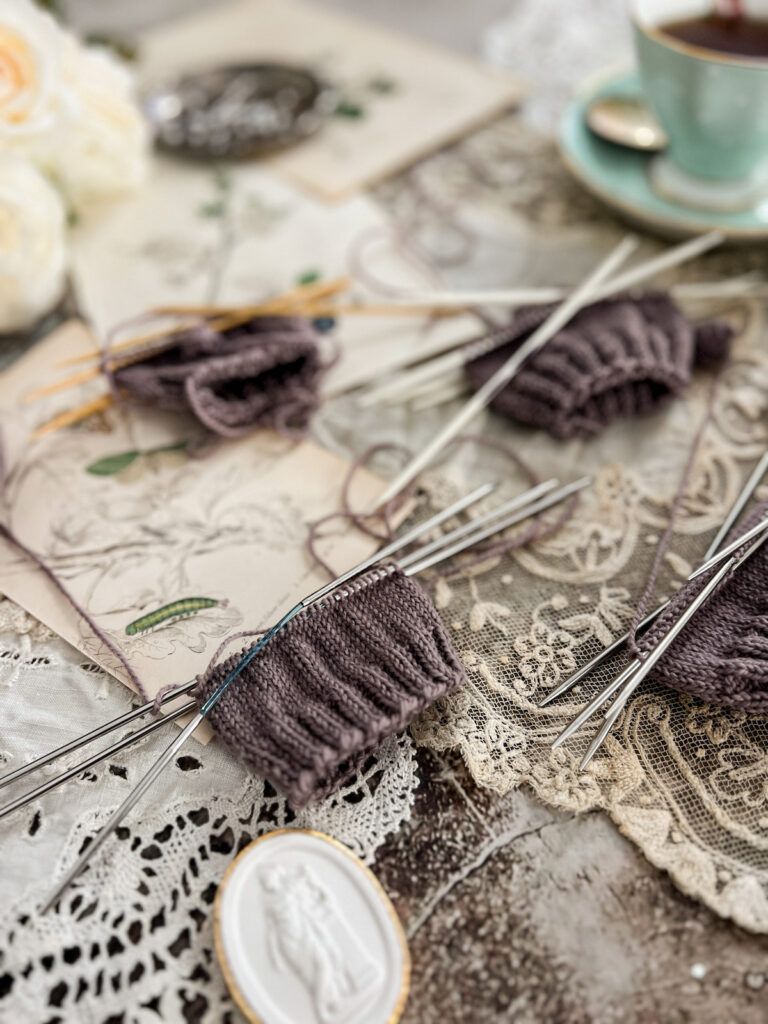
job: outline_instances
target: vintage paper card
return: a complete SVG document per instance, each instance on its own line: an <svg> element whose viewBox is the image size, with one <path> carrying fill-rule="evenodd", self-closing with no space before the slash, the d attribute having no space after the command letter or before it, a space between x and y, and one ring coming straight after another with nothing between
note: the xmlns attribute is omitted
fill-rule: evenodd
<svg viewBox="0 0 768 1024"><path fill-rule="evenodd" d="M307 66L340 89L337 112L317 135L268 160L275 170L328 199L338 199L396 172L466 133L520 100L522 89L507 73L496 72L466 58L356 19L298 0L237 0L228 4L219 4L164 26L155 27L142 39L140 49L144 78L157 79L179 72L244 61L277 60Z"/></svg>
<svg viewBox="0 0 768 1024"><path fill-rule="evenodd" d="M167 159L157 160L153 180L136 195L108 209L96 212L78 226L73 238L73 277L81 309L103 339L111 328L155 305L212 303L247 304L271 297L313 277L371 276L391 288L434 286L422 269L396 248L388 220L373 202L362 195L331 207L312 199L289 184L252 165L234 165L226 170L196 167ZM480 328L472 315L436 319L418 316L345 317L329 327L328 342L339 344L341 357L323 386L328 395L376 378L412 359L436 353L472 337Z"/></svg>
<svg viewBox="0 0 768 1024"><path fill-rule="evenodd" d="M108 420L89 421L79 429L63 430L30 444L29 431L71 399L71 395L24 405L23 396L40 378L42 368L93 349L93 339L83 325L72 322L42 341L0 378L0 425L6 462L4 519L18 539L39 555L126 656L150 696L169 683L184 683L205 669L222 639L234 632L269 625L300 598L328 580L312 563L305 549L307 521L335 510L348 462L309 442L293 443L264 433L221 445L205 457L193 457L188 448L199 428L183 416L126 408L111 410ZM124 668L41 573L5 541L0 541L0 582L6 594L97 663L128 683ZM372 553L378 545L359 533L341 527L323 543L330 563L344 570ZM354 500L366 505L381 491L381 480L363 471Z"/></svg>

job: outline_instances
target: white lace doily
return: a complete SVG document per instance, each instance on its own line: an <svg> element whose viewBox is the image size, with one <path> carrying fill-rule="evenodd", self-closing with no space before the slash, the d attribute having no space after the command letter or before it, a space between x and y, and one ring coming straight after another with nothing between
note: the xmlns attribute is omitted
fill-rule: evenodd
<svg viewBox="0 0 768 1024"><path fill-rule="evenodd" d="M321 803L294 815L269 784L249 774L219 743L187 745L145 801L69 894L59 913L42 918L36 911L54 881L167 744L175 726L171 726L86 773L62 789L38 799L2 823L0 959L0 1021L11 1008L16 1021L102 1022L126 1011L125 1024L189 1020L205 1024L237 1019L213 954L210 907L219 880L238 849L267 830L289 824L317 829L337 837L370 864L378 845L409 818L417 776L412 743L406 734L388 741L350 784ZM16 766L129 709L130 693L7 601L0 602L0 773L10 761ZM90 747L5 790L2 802L48 779L92 752Z"/></svg>

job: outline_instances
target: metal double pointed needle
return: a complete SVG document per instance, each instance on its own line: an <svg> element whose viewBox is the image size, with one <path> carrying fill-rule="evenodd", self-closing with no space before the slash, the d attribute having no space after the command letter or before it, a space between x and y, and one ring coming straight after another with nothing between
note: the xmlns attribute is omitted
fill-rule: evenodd
<svg viewBox="0 0 768 1024"><path fill-rule="evenodd" d="M375 511L399 494L445 447L468 424L489 405L492 400L517 373L526 360L541 348L585 306L592 302L597 290L610 279L637 246L637 238L628 236L567 296L469 399L450 421L409 462L388 485L371 510ZM713 244L719 243L721 236L713 236Z"/></svg>
<svg viewBox="0 0 768 1024"><path fill-rule="evenodd" d="M645 673L635 685L634 675L645 662L640 662L639 658L634 658L623 672L605 686L572 721L568 723L552 744L553 752L584 725L619 688L630 678L633 688L631 692L635 691L645 677ZM710 569L729 554L733 555L757 536L761 543L766 536L768 528L768 517L759 521L760 529L751 529L727 547L726 553L722 553L709 562ZM694 579L694 575L699 575L697 571L689 576L688 580ZM671 602L667 601L660 610L664 610ZM626 696L616 697L616 702L621 699L626 700Z"/></svg>
<svg viewBox="0 0 768 1024"><path fill-rule="evenodd" d="M399 562L402 569L440 550L449 542L477 533L482 526L526 506L518 516L511 516L492 528L492 533L505 528L547 507L547 502L529 508L530 503L547 494L557 487L558 480L550 479L483 514L417 550ZM166 724L196 709L195 703L188 703L182 708L125 737L113 745L21 797L0 808L0 819L38 798L87 769L112 756ZM110 733L153 710L154 702L148 702L44 755L0 778L0 788L19 780L38 769ZM473 503L491 491L487 484L405 535L412 541L464 509L470 497ZM187 693L197 685L196 679L164 695L159 702L162 706ZM398 543L398 548L409 542L401 538ZM572 492L574 485L569 485L564 496ZM422 571L417 564L413 572ZM477 543L478 539L473 537L471 543Z"/></svg>
<svg viewBox="0 0 768 1024"><path fill-rule="evenodd" d="M613 680L589 702L586 706L568 725L557 737L550 747L554 750L558 748L586 723L602 706L630 677L637 669L637 662L633 661Z"/></svg>
<svg viewBox="0 0 768 1024"><path fill-rule="evenodd" d="M768 451L766 451L759 460L738 496L728 515L710 544L704 556L705 561L718 551L734 524L741 515L749 500L760 483L768 470Z"/></svg>
<svg viewBox="0 0 768 1024"><path fill-rule="evenodd" d="M724 578L736 571L750 556L768 540L768 533L765 529L768 524L767 520L764 525L764 530L742 555L735 554L720 568L686 609L643 662L637 667L633 666L633 674L618 697L605 716L604 724L590 745L579 767L584 770L602 744L618 718L630 697L698 610L712 595Z"/></svg>
<svg viewBox="0 0 768 1024"><path fill-rule="evenodd" d="M43 755L0 778L0 789L19 780L25 776L155 710L156 701L149 701ZM495 485L488 483L472 491L392 542L370 559L341 576L331 585L331 589L373 564L397 552L454 516L486 497L495 490ZM170 691L159 700L158 705L163 706L190 692L198 684L196 678ZM558 481L549 480L512 500L523 503L528 495L535 497L556 486ZM307 604L323 595L329 589L325 587L304 599ZM493 517L494 512L475 522ZM173 720L169 715L163 720ZM1 818L5 808L0 810ZM106 751L103 756L109 756Z"/></svg>
<svg viewBox="0 0 768 1024"><path fill-rule="evenodd" d="M317 602L347 582L403 548L433 527L488 494L492 488L488 484L427 522L421 524L359 565L310 595L292 609L255 644L158 759L94 838L41 909L43 915L55 905L72 882L173 759L178 751L204 720L239 672L287 622L302 610ZM554 491L555 482L549 481L446 535L401 561L406 575L413 575L486 539L490 536L563 500L589 484L590 478L587 477ZM506 516L501 514L511 508L519 509ZM531 496L544 495L530 504ZM424 556L428 547L433 553ZM481 525L493 520L490 526Z"/></svg>
<svg viewBox="0 0 768 1024"><path fill-rule="evenodd" d="M707 549L704 556L705 563L715 554L737 520L751 497L768 470L768 450L763 455L753 470L720 528ZM621 650L631 635L627 632L601 651L567 679L544 697L538 707L545 707L572 688L614 654ZM639 622L638 631L642 631L652 624L668 605L667 600Z"/></svg>
<svg viewBox="0 0 768 1024"><path fill-rule="evenodd" d="M695 579L727 558L732 554L740 549L746 543L756 537L759 537L768 527L768 516L765 516L751 528L724 548L711 558L706 561L689 575L689 580Z"/></svg>
<svg viewBox="0 0 768 1024"><path fill-rule="evenodd" d="M407 568L409 575L417 574L453 556L530 517L555 505L587 487L591 482L591 477L585 476L548 494L532 504L498 521L494 521L491 525L471 534L468 538L463 536L461 529L443 539L453 543L429 554L426 549L417 551L400 563L402 568ZM460 534L464 539L457 539Z"/></svg>
<svg viewBox="0 0 768 1024"><path fill-rule="evenodd" d="M132 744L162 728L168 723L195 711L197 706L193 700L161 717L157 718L140 729L130 733L107 748L99 751L90 757L13 801L0 808L0 820L41 797L103 761L114 756Z"/></svg>
<svg viewBox="0 0 768 1024"><path fill-rule="evenodd" d="M23 778L37 770L65 756L151 712L155 706L155 701L150 701L125 713L43 755L0 778L0 789ZM192 680L163 696L157 704L163 706L190 692L197 684L197 680ZM158 721L161 726L165 720L171 720L171 714ZM5 808L0 809L0 818L4 816ZM140 734L132 734L138 738ZM103 756L110 756L105 752Z"/></svg>
<svg viewBox="0 0 768 1024"><path fill-rule="evenodd" d="M400 561L401 569L413 565L405 574L412 575L426 567L412 563L425 561L425 557L467 536L466 545L473 545L486 537L475 536L484 525L495 520L501 520L488 531L489 535L506 528L561 500L577 489L573 484L561 489L551 501L534 501L555 489L559 481L550 479L492 509L424 546ZM139 739L150 734L169 722L197 708L193 703L133 733L27 794L0 808L0 819L48 792L85 770L126 748ZM154 702L148 702L39 758L0 779L0 788L23 777L63 756L153 710ZM489 493L486 485L420 525L405 535L411 542L465 508L470 497L475 501ZM197 685L197 679L171 691L160 700L161 705L176 700ZM397 543L398 549L409 542L402 538ZM383 550L392 553L392 545Z"/></svg>

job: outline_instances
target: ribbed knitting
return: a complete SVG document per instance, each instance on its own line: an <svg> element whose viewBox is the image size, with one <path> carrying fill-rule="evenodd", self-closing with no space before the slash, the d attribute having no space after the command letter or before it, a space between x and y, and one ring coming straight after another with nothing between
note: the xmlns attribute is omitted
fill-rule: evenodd
<svg viewBox="0 0 768 1024"><path fill-rule="evenodd" d="M330 598L298 615L266 645L234 681L208 717L214 729L254 772L264 776L286 793L295 809L326 795L340 785L386 737L405 728L432 701L456 688L464 679L464 671L435 608L420 586L393 566L379 568L344 588L342 596ZM213 669L199 684L195 698L202 704L243 656L239 653Z"/></svg>
<svg viewBox="0 0 768 1024"><path fill-rule="evenodd" d="M669 686L712 703L726 705L751 712L768 713L768 545L764 545L730 576L726 578L678 636L653 670L653 675ZM637 644L642 654L648 654L718 569L714 568L682 587L665 611ZM757 508L734 533L731 539L743 533L768 513L767 503Z"/></svg>
<svg viewBox="0 0 768 1024"><path fill-rule="evenodd" d="M212 433L229 438L242 436L260 428L272 428L290 435L302 436L306 433L312 415L319 405L319 381L326 367L321 359L317 334L309 322L301 318L259 317L242 327L221 334L203 326L180 335L174 344L141 361L113 371L110 378L117 389L141 401L163 409L191 411Z"/></svg>
<svg viewBox="0 0 768 1024"><path fill-rule="evenodd" d="M655 293L636 298L620 297L592 304L578 313L568 325L527 361L493 401L494 408L519 422L546 429L561 439L598 434L613 420L650 413L671 396L681 393L690 381L694 364L712 367L728 357L733 330L725 323L715 322L695 327L665 293ZM545 319L553 306L537 306L518 309L510 325L495 332L492 340L502 345L466 364L465 371L472 388L480 388Z"/></svg>

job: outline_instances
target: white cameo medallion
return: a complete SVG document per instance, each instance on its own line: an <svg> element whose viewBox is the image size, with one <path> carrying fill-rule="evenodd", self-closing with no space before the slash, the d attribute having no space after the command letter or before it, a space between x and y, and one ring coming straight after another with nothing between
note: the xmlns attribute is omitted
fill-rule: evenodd
<svg viewBox="0 0 768 1024"><path fill-rule="evenodd" d="M319 833L288 829L267 834L247 847L233 863L220 886L216 908L216 950L236 1002L248 1019L266 1024L388 1024L399 1019L407 994L410 966L406 942L392 905L370 871L346 847Z"/></svg>

